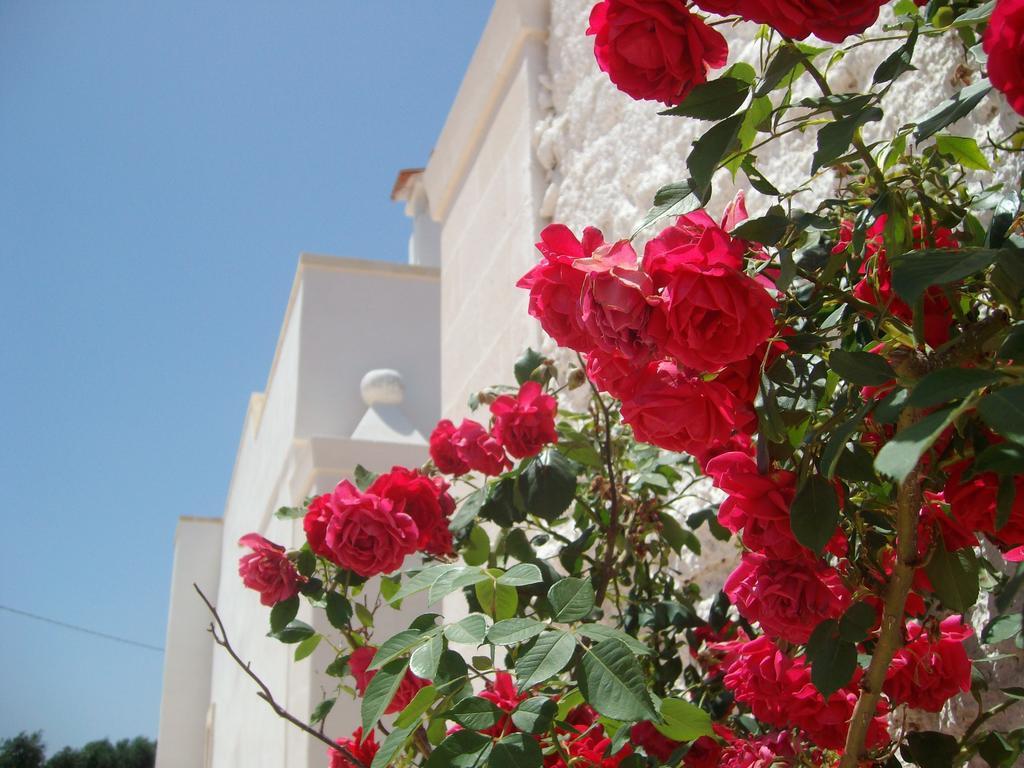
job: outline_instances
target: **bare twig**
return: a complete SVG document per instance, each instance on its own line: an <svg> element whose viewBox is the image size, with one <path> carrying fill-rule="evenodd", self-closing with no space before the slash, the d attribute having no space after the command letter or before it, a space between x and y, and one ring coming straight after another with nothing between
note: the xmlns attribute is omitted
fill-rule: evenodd
<svg viewBox="0 0 1024 768"><path fill-rule="evenodd" d="M193 586L211 613L214 620L208 628L216 644L224 648L237 665L261 688L257 695L269 704L277 715L301 729L311 736L338 751L355 768L368 768L344 746L330 739L307 723L294 716L276 701L270 689L253 671L250 664L242 660L229 642L224 625L216 609L195 582Z"/></svg>

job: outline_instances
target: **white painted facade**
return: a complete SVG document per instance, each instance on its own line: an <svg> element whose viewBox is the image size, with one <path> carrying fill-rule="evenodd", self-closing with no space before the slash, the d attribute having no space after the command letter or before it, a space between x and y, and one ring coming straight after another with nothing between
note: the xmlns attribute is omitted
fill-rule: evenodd
<svg viewBox="0 0 1024 768"><path fill-rule="evenodd" d="M698 122L656 117L660 105L637 102L616 90L594 64L591 39L584 35L593 0L498 0L424 172L403 172L395 193L412 220L408 265L302 256L265 392L251 397L222 525L183 520L176 543L157 768L229 768L236 765L322 768L327 762L322 746L275 716L228 657L201 632L207 623L188 587L193 580L210 587L235 646L295 714L304 718L322 698L318 671L331 659L323 647L307 662L294 664L290 648L266 638L268 612L238 580L238 537L253 530L289 547L301 543L301 526L276 520L272 510L329 489L359 463L378 471L395 464L418 465L427 457L423 440L441 415L455 419L467 414L469 393L493 383L510 381L512 363L527 345L550 351L553 346L526 312L527 298L514 282L535 263L534 241L545 224L557 219L578 231L587 224L601 227L609 240L630 235L658 188L681 177L688 148L702 127ZM921 41L922 66L912 85L898 85L889 98L894 109L877 131L892 131L904 118L918 116L938 93L951 94L966 62L947 41ZM807 170L792 165L793 152L809 159L814 137L799 136L758 153L765 175L780 187L791 184ZM735 548L708 540L694 577L708 591L717 590L735 562ZM953 128L980 137L1006 128L1014 120L993 95L978 110L981 120ZM863 84L886 52L875 49L847 58L835 76L851 89ZM347 735L356 724L354 705L339 703L326 724L329 734ZM733 60L750 56L751 27L742 25L729 31ZM1016 179L1024 162L1018 154L999 166L999 179ZM734 191L725 173L710 207L721 210ZM756 192L748 199L754 216L762 203ZM401 374L375 373L361 390L365 374L386 369ZM822 178L818 192L827 192L832 180ZM392 630L402 627L402 617L393 616Z"/></svg>

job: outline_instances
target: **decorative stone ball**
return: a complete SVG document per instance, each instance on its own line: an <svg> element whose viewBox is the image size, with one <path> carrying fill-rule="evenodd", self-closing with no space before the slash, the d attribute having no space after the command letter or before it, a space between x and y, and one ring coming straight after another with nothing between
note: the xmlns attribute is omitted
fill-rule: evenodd
<svg viewBox="0 0 1024 768"><path fill-rule="evenodd" d="M404 400L404 386L401 375L398 371L391 369L375 369L366 373L361 381L360 388L363 401L367 406L380 405L398 405Z"/></svg>

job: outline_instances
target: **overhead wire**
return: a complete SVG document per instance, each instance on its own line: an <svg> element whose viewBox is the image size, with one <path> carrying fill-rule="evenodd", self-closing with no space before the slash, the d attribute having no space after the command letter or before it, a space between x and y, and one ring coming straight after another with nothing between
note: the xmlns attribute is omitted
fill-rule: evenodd
<svg viewBox="0 0 1024 768"><path fill-rule="evenodd" d="M40 615L0 604L0 610L57 626L87 634L104 639L163 653L164 648L132 639L94 630L89 628Z"/></svg>

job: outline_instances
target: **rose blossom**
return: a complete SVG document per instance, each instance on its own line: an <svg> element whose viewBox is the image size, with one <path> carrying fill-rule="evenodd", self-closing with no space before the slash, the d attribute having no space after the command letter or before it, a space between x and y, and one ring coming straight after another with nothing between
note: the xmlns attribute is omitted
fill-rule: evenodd
<svg viewBox="0 0 1024 768"><path fill-rule="evenodd" d="M988 55L986 68L992 85L998 90L1003 93L1011 107L1019 114L1024 115L1024 60L1021 55L1024 45L1024 0L997 0L996 4L983 37L983 49Z"/></svg>
<svg viewBox="0 0 1024 768"><path fill-rule="evenodd" d="M304 526L312 551L340 566L365 577L392 572L400 566L407 555L416 551L420 533L411 515L395 510L392 501L371 493L362 493L345 479L331 493L320 496L311 503L304 520Z"/></svg>
<svg viewBox="0 0 1024 768"><path fill-rule="evenodd" d="M379 748L375 738L375 731L371 731L364 739L362 727L358 727L349 738L338 739L337 743L348 751L365 768L369 768ZM356 768L355 764L348 760L341 751L334 749L328 749L329 761L329 768Z"/></svg>
<svg viewBox="0 0 1024 768"><path fill-rule="evenodd" d="M863 32L875 22L883 0L799 0L742 0L732 3L721 0L698 0L697 5L703 9L722 15L736 14L747 20L769 25L787 37L802 39L812 34L823 40L839 44L849 36Z"/></svg>
<svg viewBox="0 0 1024 768"><path fill-rule="evenodd" d="M951 510L953 517L968 530L982 532L1002 550L1024 545L1024 477L1018 476L1014 477L1015 493L1007 521L1000 529L996 530L996 518L999 477L996 473L986 472L979 473L967 480L964 476L970 466L970 462L964 461L956 464L948 470L947 479L943 495Z"/></svg>
<svg viewBox="0 0 1024 768"><path fill-rule="evenodd" d="M618 768L623 761L632 754L632 748L628 743L611 756L608 752L612 742L605 734L603 725L578 724L573 726L579 734L563 742L563 746L574 766L590 768ZM566 764L556 751L544 759L544 768L567 768Z"/></svg>
<svg viewBox="0 0 1024 768"><path fill-rule="evenodd" d="M445 474L458 475L464 474L470 471L470 467L459 455L452 441L454 435L456 431L455 425L448 419L441 419L429 437L429 451L431 458L439 471Z"/></svg>
<svg viewBox="0 0 1024 768"><path fill-rule="evenodd" d="M670 450L691 453L698 453L728 441L735 430L748 428L757 422L751 405L740 401L723 385L715 381L705 381L699 376L688 374L668 360L657 363L650 363L638 377L636 390L630 398L622 403L622 419L631 426L637 439Z"/></svg>
<svg viewBox="0 0 1024 768"><path fill-rule="evenodd" d="M682 217L646 244L643 265L659 290L661 300L656 306L647 328L648 335L664 353L690 368L709 372L748 358L773 334L775 327L772 311L777 303L761 285L742 271L746 243L731 237L702 210Z"/></svg>
<svg viewBox="0 0 1024 768"><path fill-rule="evenodd" d="M658 731L652 722L644 720L635 724L630 728L630 743L643 748L647 754L661 762L666 762L676 749L682 746L682 742L678 742L665 736ZM693 749L687 752L687 757Z"/></svg>
<svg viewBox="0 0 1024 768"><path fill-rule="evenodd" d="M588 377L598 389L611 395L621 400L625 400L631 397L636 388L637 378L637 367L627 359L614 353L610 354L598 349L594 349L587 355L586 366L586 372Z"/></svg>
<svg viewBox="0 0 1024 768"><path fill-rule="evenodd" d="M591 11L587 35L595 35L595 56L599 66L619 89L635 99L651 99L670 105L679 104L694 86L706 82L708 69L719 69L727 63L728 48L725 38L701 19L688 11L684 0L601 0Z"/></svg>
<svg viewBox="0 0 1024 768"><path fill-rule="evenodd" d="M573 268L585 273L579 307L581 323L595 347L609 353L614 353L640 365L650 358L651 349L645 335L647 322L650 315L654 289L650 277L638 268L636 253L626 240L597 248L591 257L574 261Z"/></svg>
<svg viewBox="0 0 1024 768"><path fill-rule="evenodd" d="M906 629L907 641L896 653L889 667L883 690L893 703L905 703L914 708L937 713L948 699L960 692L970 691L971 663L963 643L973 635L972 629L964 624L960 615L953 615L943 620L934 636L917 621L908 621Z"/></svg>
<svg viewBox="0 0 1024 768"><path fill-rule="evenodd" d="M779 732L745 740L734 740L723 750L718 768L790 768L799 765L798 752L793 743L793 736L787 732Z"/></svg>
<svg viewBox="0 0 1024 768"><path fill-rule="evenodd" d="M588 352L594 345L582 326L579 314L579 301L584 279L583 273L573 269L572 264L575 260L590 256L597 247L603 244L603 235L599 229L585 228L581 243L565 225L553 224L543 229L538 247L544 258L517 282L516 286L530 291L529 314L539 320L542 327L559 345L581 352Z"/></svg>
<svg viewBox="0 0 1024 768"><path fill-rule="evenodd" d="M555 417L558 403L554 397L543 393L539 383L529 380L521 386L517 396L502 395L491 404L490 409L494 418L492 434L511 456L519 458L535 455L547 444L557 442L558 437L555 428Z"/></svg>
<svg viewBox="0 0 1024 768"><path fill-rule="evenodd" d="M392 502L392 513L403 513L412 518L418 530L417 549L435 555L452 555L452 536L448 527L449 519L455 507L455 502L448 493L449 484L440 477L432 478L418 471L396 466L390 472L379 475L367 489L367 493L376 495Z"/></svg>
<svg viewBox="0 0 1024 768"><path fill-rule="evenodd" d="M452 436L452 443L461 459L473 470L488 475L498 475L512 466L501 445L482 425L472 419L464 419Z"/></svg>
<svg viewBox="0 0 1024 768"><path fill-rule="evenodd" d="M242 556L239 561L239 573L246 587L259 592L261 605L270 606L295 596L299 590L300 577L294 565L286 556L284 547L273 543L257 533L251 533L239 538L239 545L249 547L254 551Z"/></svg>
<svg viewBox="0 0 1024 768"><path fill-rule="evenodd" d="M806 643L817 625L823 620L840 617L850 603L850 595L835 569L821 562L812 560L775 560L758 553L747 552L743 555L740 564L728 578L723 588L742 616L749 621L758 621L767 636L801 644Z"/></svg>
<svg viewBox="0 0 1024 768"><path fill-rule="evenodd" d="M710 736L702 736L695 740L683 758L683 767L688 768L718 768L725 748L735 740L733 733L727 727L713 722L712 727L716 735L724 741L724 745Z"/></svg>
<svg viewBox="0 0 1024 768"><path fill-rule="evenodd" d="M368 669L376 654L377 648L370 646L364 646L355 650L349 658L348 663L349 670L355 680L357 692L361 696L365 695L367 687L378 671ZM410 671L406 670L404 677L392 699L384 713L390 714L402 711L422 688L430 684L427 680L418 677Z"/></svg>
<svg viewBox="0 0 1024 768"><path fill-rule="evenodd" d="M510 722L510 715L520 703L529 697L528 693L520 694L511 675L506 671L496 671L493 680L486 681L484 690L480 692L478 696L491 702L504 713L497 724L481 732L490 736L498 736L519 730Z"/></svg>

